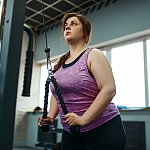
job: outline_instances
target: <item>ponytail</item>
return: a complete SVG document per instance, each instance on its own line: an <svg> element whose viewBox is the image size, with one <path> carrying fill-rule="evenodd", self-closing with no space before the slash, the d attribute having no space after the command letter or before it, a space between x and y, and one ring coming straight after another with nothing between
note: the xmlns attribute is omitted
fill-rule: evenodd
<svg viewBox="0 0 150 150"><path fill-rule="evenodd" d="M64 64L70 54L70 51L60 57L59 61L58 61L54 67L53 72L54 73Z"/></svg>

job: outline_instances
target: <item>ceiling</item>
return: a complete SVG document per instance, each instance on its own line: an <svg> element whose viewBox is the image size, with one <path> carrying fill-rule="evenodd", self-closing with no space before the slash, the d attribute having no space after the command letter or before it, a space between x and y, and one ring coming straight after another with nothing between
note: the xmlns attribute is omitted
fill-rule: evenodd
<svg viewBox="0 0 150 150"><path fill-rule="evenodd" d="M94 9L99 9L103 6L107 6L109 3L113 3L117 1L118 0L43 0L44 15L44 19L47 27L49 28L53 28L54 26L58 26L63 15L67 12L76 12L84 14L85 15L90 9L90 12L94 11ZM25 23L29 26L36 32L38 32L42 30L44 26L43 21L43 13L42 4L42 0L27 0L26 3L26 8Z"/></svg>

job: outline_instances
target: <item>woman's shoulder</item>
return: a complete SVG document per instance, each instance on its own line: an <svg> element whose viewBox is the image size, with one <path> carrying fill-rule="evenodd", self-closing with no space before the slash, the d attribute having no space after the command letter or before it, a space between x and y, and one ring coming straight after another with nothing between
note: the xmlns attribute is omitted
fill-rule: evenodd
<svg viewBox="0 0 150 150"><path fill-rule="evenodd" d="M105 57L105 56L101 49L95 48L91 48L90 53L89 51L89 56L87 56L91 59L94 59L98 57Z"/></svg>

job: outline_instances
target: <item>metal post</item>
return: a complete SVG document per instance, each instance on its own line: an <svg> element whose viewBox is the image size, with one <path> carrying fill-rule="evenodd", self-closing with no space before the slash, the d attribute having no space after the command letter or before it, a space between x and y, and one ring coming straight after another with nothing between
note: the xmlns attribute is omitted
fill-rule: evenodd
<svg viewBox="0 0 150 150"><path fill-rule="evenodd" d="M144 59L144 73L145 87L145 107L149 107L149 87L148 82L149 84L148 79L149 79L148 76L148 71L147 56L147 47L146 40L144 37L143 44L143 51L144 57L143 55Z"/></svg>
<svg viewBox="0 0 150 150"><path fill-rule="evenodd" d="M20 65L21 49L23 32L23 28L25 12L25 8L26 0L7 0L6 3L6 11L4 24L4 28L2 42L1 56L0 69L0 149L3 150L11 150L13 145L14 124L15 116L16 100L18 81L19 69Z"/></svg>

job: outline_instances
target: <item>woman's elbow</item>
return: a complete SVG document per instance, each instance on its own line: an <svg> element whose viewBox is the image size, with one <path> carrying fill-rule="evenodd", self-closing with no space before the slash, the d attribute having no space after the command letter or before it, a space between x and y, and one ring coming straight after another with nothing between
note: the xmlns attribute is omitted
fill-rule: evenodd
<svg viewBox="0 0 150 150"><path fill-rule="evenodd" d="M108 87L107 90L108 94L110 95L110 99L112 99L116 94L116 87L113 85L112 85Z"/></svg>
<svg viewBox="0 0 150 150"><path fill-rule="evenodd" d="M100 93L104 93L108 98L108 99L112 99L116 94L116 88L115 84L108 84L104 86L103 86L100 91Z"/></svg>
<svg viewBox="0 0 150 150"><path fill-rule="evenodd" d="M112 92L112 99L116 94L116 88L114 88Z"/></svg>

